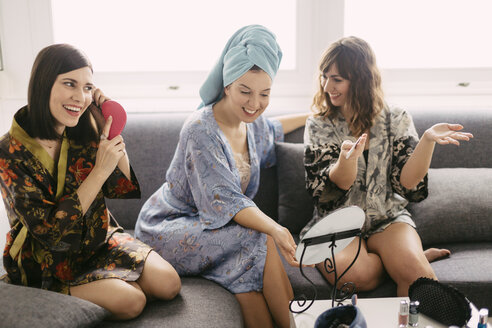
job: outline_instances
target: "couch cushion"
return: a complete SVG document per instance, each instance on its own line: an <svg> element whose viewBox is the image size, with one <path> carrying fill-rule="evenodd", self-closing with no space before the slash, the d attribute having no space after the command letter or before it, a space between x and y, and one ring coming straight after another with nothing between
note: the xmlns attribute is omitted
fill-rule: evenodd
<svg viewBox="0 0 492 328"><path fill-rule="evenodd" d="M115 322L105 321L98 327L103 328L114 327L123 328L144 327L149 328L166 327L170 328L175 327L202 327L206 328L213 327L243 327L242 317L240 307L233 294L212 281L196 277L186 277L182 279L182 288L180 293L176 298L171 301L154 301L147 304L142 314L137 318L132 320L121 322Z"/></svg>
<svg viewBox="0 0 492 328"><path fill-rule="evenodd" d="M491 191L492 181L492 168L442 168L442 169L429 169L429 196L424 200L418 203L410 203L408 207L411 212L424 245L455 242L469 242L490 241L492 234L492 223L491 219L492 207L492 195Z"/></svg>
<svg viewBox="0 0 492 328"><path fill-rule="evenodd" d="M492 242L478 243L439 244L439 247L448 248L451 252L451 256L431 263L433 269L440 282L451 285L464 293L471 302L478 308L486 307L492 309L492 260Z"/></svg>
<svg viewBox="0 0 492 328"><path fill-rule="evenodd" d="M313 202L305 187L305 179L303 159L304 153L304 144L279 142L276 144L277 164L278 196L278 222L290 230L293 234L298 234L303 227L307 224L312 217L313 213Z"/></svg>
<svg viewBox="0 0 492 328"><path fill-rule="evenodd" d="M260 210L262 210L266 215L275 220L278 220L278 195L277 172L277 168L278 167L274 166L269 168L262 168L260 172L260 183L258 191L253 200Z"/></svg>
<svg viewBox="0 0 492 328"><path fill-rule="evenodd" d="M0 321L0 326L12 328L37 327L48 327L52 328L61 327L93 327L104 319L110 313L103 308L90 302L74 297L40 289L8 284L0 282Z"/></svg>
<svg viewBox="0 0 492 328"><path fill-rule="evenodd" d="M418 135L422 136L426 129L437 123L443 122L454 123L461 123L464 127L463 131L470 132L475 136L468 142L461 142L459 147L451 145L436 145L431 166L433 168L454 168L465 167L467 168L492 167L492 158L489 151L484 151L490 149L490 141L492 138L492 111L486 108L480 108L476 109L464 107L462 110L449 110L426 108L415 109L409 112L412 116Z"/></svg>

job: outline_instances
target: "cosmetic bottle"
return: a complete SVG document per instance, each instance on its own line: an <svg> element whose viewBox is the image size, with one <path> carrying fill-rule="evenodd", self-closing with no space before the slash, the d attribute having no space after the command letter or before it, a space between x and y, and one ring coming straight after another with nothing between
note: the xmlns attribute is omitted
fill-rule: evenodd
<svg viewBox="0 0 492 328"><path fill-rule="evenodd" d="M419 315L418 310L419 302L417 301L413 301L415 302L410 302L409 309L409 326L412 327L417 327L418 325Z"/></svg>
<svg viewBox="0 0 492 328"><path fill-rule="evenodd" d="M408 327L409 317L409 305L407 301L405 300L401 300L400 303L400 305L398 317L399 328L404 328Z"/></svg>
<svg viewBox="0 0 492 328"><path fill-rule="evenodd" d="M481 308L479 312L479 317L478 324L477 328L487 328L487 324L489 311L487 308Z"/></svg>

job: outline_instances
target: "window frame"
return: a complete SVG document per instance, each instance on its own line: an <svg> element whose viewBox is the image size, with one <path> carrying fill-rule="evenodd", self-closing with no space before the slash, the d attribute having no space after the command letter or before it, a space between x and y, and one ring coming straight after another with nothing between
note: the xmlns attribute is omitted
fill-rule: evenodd
<svg viewBox="0 0 492 328"><path fill-rule="evenodd" d="M279 70L273 87L269 112L292 112L309 109L316 87L317 65L323 50L331 43L344 35L344 0L297 0L297 26L296 35L297 41L296 70ZM492 107L492 68L441 69L381 69L386 100L407 106L424 107L440 106L445 107L462 106L467 103L488 108ZM16 103L24 101L32 62L40 49L53 42L51 7L51 0L0 0L0 27L0 38L3 48L4 70L0 72L0 100L4 103L13 99ZM198 90L207 73L206 71L186 72L99 72L95 71L95 82L111 97L127 103L129 111L162 111L191 110L195 108L198 102Z"/></svg>

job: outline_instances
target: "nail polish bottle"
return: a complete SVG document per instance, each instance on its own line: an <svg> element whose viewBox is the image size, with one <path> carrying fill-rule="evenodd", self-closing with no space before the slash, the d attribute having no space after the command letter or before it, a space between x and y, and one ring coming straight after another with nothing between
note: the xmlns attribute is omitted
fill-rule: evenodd
<svg viewBox="0 0 492 328"><path fill-rule="evenodd" d="M481 308L479 312L479 319L477 328L487 328L487 326L488 316L489 312L487 308Z"/></svg>
<svg viewBox="0 0 492 328"><path fill-rule="evenodd" d="M401 300L400 303L400 307L398 317L399 328L404 328L408 327L409 317L409 305L407 301L405 300Z"/></svg>
<svg viewBox="0 0 492 328"><path fill-rule="evenodd" d="M417 301L413 301L415 302L410 302L409 309L409 326L412 327L417 327L418 325L419 315L418 310L419 302Z"/></svg>

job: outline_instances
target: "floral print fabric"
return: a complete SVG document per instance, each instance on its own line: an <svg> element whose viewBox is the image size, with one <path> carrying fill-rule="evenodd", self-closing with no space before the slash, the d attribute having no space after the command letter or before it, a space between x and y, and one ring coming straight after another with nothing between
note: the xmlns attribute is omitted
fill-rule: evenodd
<svg viewBox="0 0 492 328"><path fill-rule="evenodd" d="M397 108L384 108L377 117L374 124L370 130L369 150L367 164L363 156L359 157L357 175L354 183L350 189L346 191L339 188L329 179L329 173L332 166L337 162L343 141L348 139L354 141L347 123L341 113L337 113L334 118L316 117L311 117L307 120L304 137L305 151L304 159L307 189L314 199L315 207L313 218L301 232L301 237L317 222L334 210L344 206L356 205L362 208L366 214L365 224L362 228L363 233L366 237L376 232L381 231L392 222L405 222L416 227L409 213L405 208L409 201L421 201L427 197L427 176L412 190L408 190L401 185L400 180L401 170L412 153L419 139L410 115L406 112Z"/></svg>
<svg viewBox="0 0 492 328"><path fill-rule="evenodd" d="M136 225L136 236L154 248L160 255L174 266L180 275L200 275L218 283L233 293L238 293L261 290L264 264L266 255L266 235L257 231L243 227L231 219L244 208L256 206L252 200L259 187L260 167L270 167L276 163L274 142L283 140L282 126L275 120L268 120L261 115L255 122L247 124L247 138L250 161L250 181L244 193L241 188L241 176L234 158L233 151L214 118L212 107L208 106L194 112L184 124L173 160L166 174L166 181L161 188L156 191L143 206Z"/></svg>
<svg viewBox="0 0 492 328"><path fill-rule="evenodd" d="M24 131L19 123L25 113L25 107L16 114L10 132L0 138L0 185L11 228L8 234L3 256L4 265L8 275L5 279L9 282L47 289L68 294L70 285L77 285L104 278L118 278L131 281L138 279L143 268L144 262L151 248L123 232L106 208L104 197L113 198L135 198L140 197L139 185L133 172L129 181L117 167L108 179L84 216L76 191L94 167L97 144L82 146L64 137L58 163L54 162L41 146Z"/></svg>

